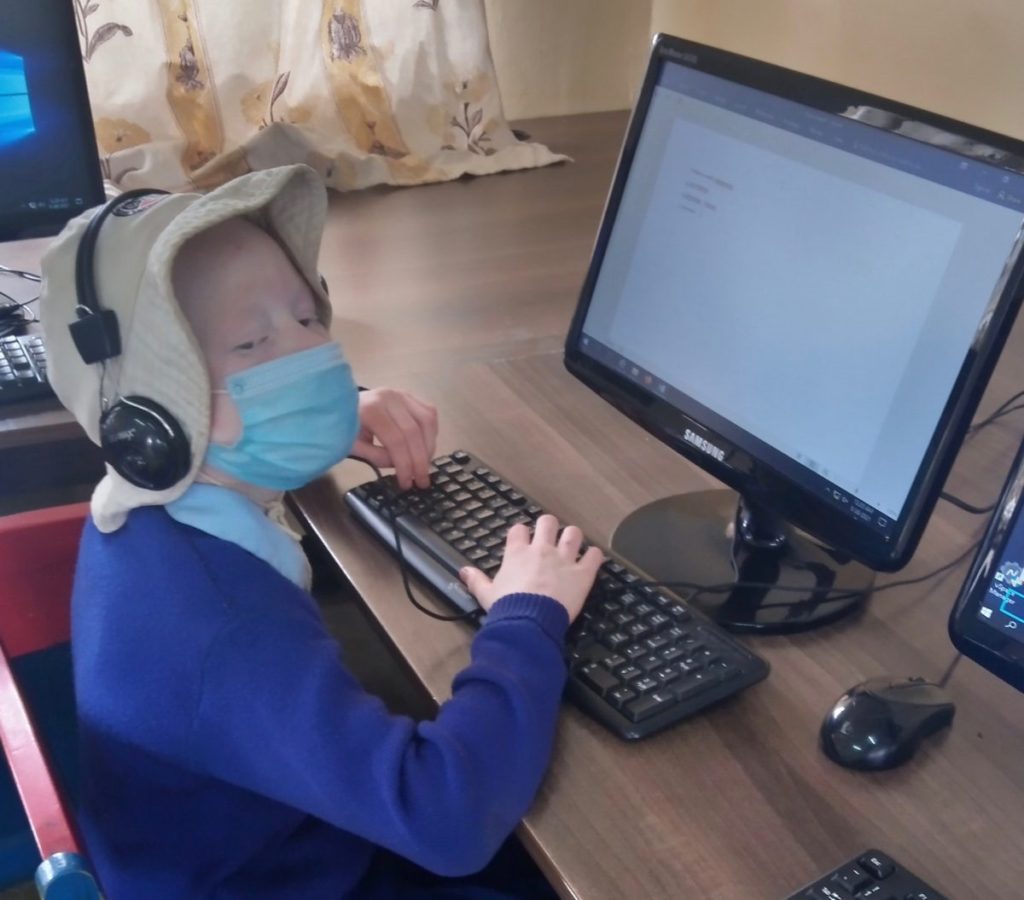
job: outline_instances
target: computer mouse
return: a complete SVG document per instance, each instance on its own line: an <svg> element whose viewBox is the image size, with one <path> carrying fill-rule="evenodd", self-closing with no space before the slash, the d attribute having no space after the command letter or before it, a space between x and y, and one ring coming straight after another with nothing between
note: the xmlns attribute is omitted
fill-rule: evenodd
<svg viewBox="0 0 1024 900"><path fill-rule="evenodd" d="M900 679L881 676L856 685L841 696L826 717L820 729L821 745L826 755L838 764L848 768L864 770L882 770L899 766L911 758L924 738L950 725L955 713L955 705L942 688L921 678Z"/></svg>

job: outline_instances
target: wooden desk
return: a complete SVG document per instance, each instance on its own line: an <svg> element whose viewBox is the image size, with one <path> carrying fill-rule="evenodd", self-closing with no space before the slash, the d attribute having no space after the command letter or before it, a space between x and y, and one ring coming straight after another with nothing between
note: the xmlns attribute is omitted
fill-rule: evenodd
<svg viewBox="0 0 1024 900"><path fill-rule="evenodd" d="M940 676L955 654L946 634L946 618L965 571L962 567L942 577L878 596L862 619L805 635L751 640L774 668L768 680L728 703L641 744L622 743L571 707L565 706L551 770L521 830L524 841L566 898L777 899L870 845L891 853L953 898L1012 898L1024 882L1024 697L969 662L962 663L949 686L960 708L953 728L900 770L870 775L845 771L825 759L816 746L822 715L846 688L877 673ZM616 523L636 505L656 497L709 486L711 480L618 414L563 371L560 347L577 296L625 121L621 114L531 122L535 137L575 156L577 164L402 192L384 191L334 199L323 260L339 316L336 326L364 383L407 387L438 404L442 422L441 450L470 448L600 542L607 541ZM430 620L415 611L404 597L394 561L344 511L342 491L368 476L360 465L346 462L329 477L297 494L297 505L419 680L439 703L448 696L452 677L468 661L469 627ZM977 503L995 496L1023 427L1011 419L984 431L965 447L948 488ZM940 503L914 562L896 578L925 573L961 552L983 523ZM989 410L1018 388L1024 374L1024 334L1018 327L985 401Z"/></svg>
<svg viewBox="0 0 1024 900"><path fill-rule="evenodd" d="M1024 881L1024 697L971 664L963 662L949 686L960 707L953 729L900 770L873 776L844 771L825 760L815 745L821 717L843 689L881 672L939 677L954 654L945 632L948 613L964 567L939 579L878 596L863 619L798 637L752 640L774 667L768 680L727 704L638 745L622 743L566 705L549 776L521 830L524 840L565 897L776 900L869 845L889 852L957 900L1013 898ZM581 283L626 119L621 113L526 122L534 136L575 157L575 164L402 191L382 190L334 197L321 260L338 314L335 324L363 383L406 387L437 403L442 417L441 449L472 448L546 504L602 542L626 513L648 499L709 486L711 480L604 404L562 370L561 344ZM432 621L413 610L404 597L393 558L347 517L342 489L366 478L364 468L348 462L296 496L299 507L418 679L439 703L448 696L452 676L468 661L469 627ZM977 503L995 496L1023 427L1011 419L988 429L966 447L950 479L949 489ZM898 577L924 573L956 555L981 525L977 520L940 503L912 566ZM0 428L0 442L25 446L78 434L66 415L35 413ZM1024 334L1018 326L985 400L988 410L1017 389L1024 376Z"/></svg>

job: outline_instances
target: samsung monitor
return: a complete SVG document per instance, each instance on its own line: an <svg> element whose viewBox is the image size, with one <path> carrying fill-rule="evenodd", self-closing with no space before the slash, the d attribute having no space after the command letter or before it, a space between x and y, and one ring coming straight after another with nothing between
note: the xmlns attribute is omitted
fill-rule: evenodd
<svg viewBox="0 0 1024 900"><path fill-rule="evenodd" d="M0 0L0 242L56 234L71 217L104 201L104 190L85 82L83 63L78 43L73 0Z"/></svg>
<svg viewBox="0 0 1024 900"><path fill-rule="evenodd" d="M860 607L878 570L895 571L911 559L1021 302L1024 143L876 96L696 43L659 35L629 127L564 352L569 371L664 442L730 488L669 497L631 513L613 535L612 548L660 582L734 587L694 598L722 623L737 630L798 630L833 620Z"/></svg>

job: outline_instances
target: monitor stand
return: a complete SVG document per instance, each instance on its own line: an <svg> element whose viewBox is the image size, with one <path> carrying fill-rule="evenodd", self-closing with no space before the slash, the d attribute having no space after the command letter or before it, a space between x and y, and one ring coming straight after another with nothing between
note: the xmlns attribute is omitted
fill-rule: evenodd
<svg viewBox="0 0 1024 900"><path fill-rule="evenodd" d="M658 582L685 582L703 586L728 585L737 581L758 583L757 587L737 587L722 593L701 593L689 601L724 627L735 632L792 633L826 625L861 609L874 582L874 570L843 557L730 490L711 490L667 497L639 508L622 520L613 535L610 549ZM777 586L805 587L805 592L779 590ZM687 598L693 591L678 587L678 594ZM848 591L856 592L852 597L835 596Z"/></svg>

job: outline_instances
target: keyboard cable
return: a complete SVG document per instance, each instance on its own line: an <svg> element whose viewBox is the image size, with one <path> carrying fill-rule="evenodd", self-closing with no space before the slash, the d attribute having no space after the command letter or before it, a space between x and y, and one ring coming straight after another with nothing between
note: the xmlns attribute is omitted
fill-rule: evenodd
<svg viewBox="0 0 1024 900"><path fill-rule="evenodd" d="M474 622L483 616L484 612L482 608L451 615L442 614L430 609L419 602L412 591L409 575L409 566L405 558L400 530L397 523L398 516L395 507L390 498L384 497L384 503L391 526L404 590L408 599L415 608L422 613L434 619L441 621L469 621ZM377 479L382 480L384 476L379 468L373 463L367 459L353 455L348 458L363 463L372 469Z"/></svg>
<svg viewBox="0 0 1024 900"><path fill-rule="evenodd" d="M28 306L39 299L38 295L26 301L18 301L4 291L0 291L0 298L3 302L0 306L0 337L5 337L14 333L27 324L37 322L37 318L28 310ZM0 265L0 275L6 275L41 284L41 277L35 273L14 269Z"/></svg>

